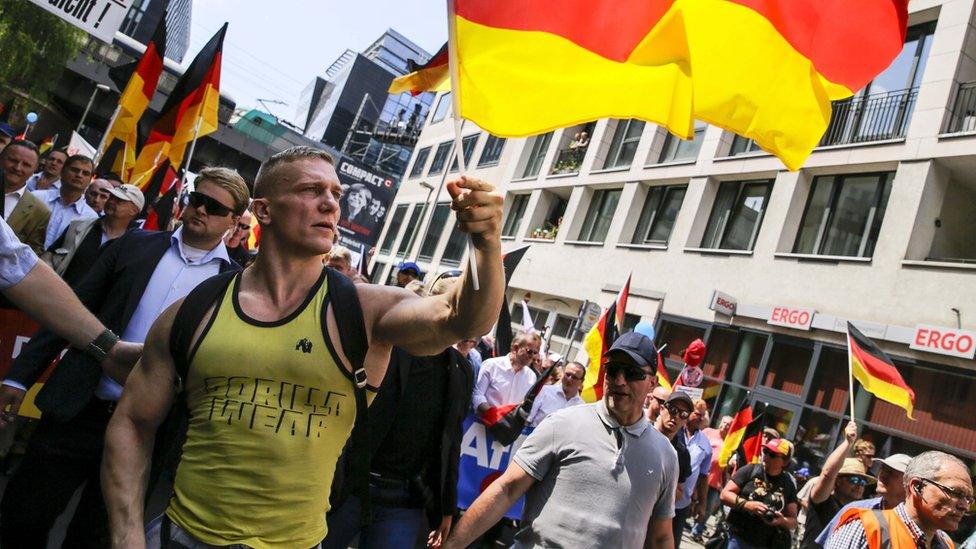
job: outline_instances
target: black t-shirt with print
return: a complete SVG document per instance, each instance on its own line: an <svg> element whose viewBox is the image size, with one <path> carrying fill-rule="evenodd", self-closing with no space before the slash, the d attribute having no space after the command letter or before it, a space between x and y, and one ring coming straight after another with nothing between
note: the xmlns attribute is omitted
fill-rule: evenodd
<svg viewBox="0 0 976 549"><path fill-rule="evenodd" d="M739 496L749 501L759 501L781 512L791 503L797 503L797 492L795 483L786 471L775 477L766 474L762 464L750 464L739 468L731 479L739 488ZM764 547L769 546L771 539L775 533L776 527L769 525L758 516L743 509L733 509L728 517L729 530L743 540L750 544Z"/></svg>

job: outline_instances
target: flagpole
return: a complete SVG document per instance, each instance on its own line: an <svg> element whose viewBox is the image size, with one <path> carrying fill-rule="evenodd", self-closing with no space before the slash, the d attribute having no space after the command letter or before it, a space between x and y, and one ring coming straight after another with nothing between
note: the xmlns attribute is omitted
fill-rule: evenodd
<svg viewBox="0 0 976 549"><path fill-rule="evenodd" d="M97 165L99 159L102 155L108 137L120 113L121 105L117 105L96 150L95 155L92 162Z"/></svg>
<svg viewBox="0 0 976 549"><path fill-rule="evenodd" d="M846 332L848 351L849 381L849 389L850 415L851 421L855 421L855 400L853 374L853 356L851 350L851 339L848 326L848 328Z"/></svg>
<svg viewBox="0 0 976 549"><path fill-rule="evenodd" d="M190 168L190 164L194 155L196 145L200 128L202 124L203 117L199 115L194 130L194 135L190 145L190 149L183 165L184 166L181 177L181 188L186 182L186 174Z"/></svg>

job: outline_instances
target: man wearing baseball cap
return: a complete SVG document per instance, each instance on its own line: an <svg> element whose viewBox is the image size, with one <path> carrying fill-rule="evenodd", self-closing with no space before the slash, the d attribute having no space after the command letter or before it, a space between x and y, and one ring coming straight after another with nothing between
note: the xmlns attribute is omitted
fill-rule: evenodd
<svg viewBox="0 0 976 549"><path fill-rule="evenodd" d="M894 454L885 458L875 458L873 462L881 464L877 479L876 491L877 497L855 501L847 504L837 513L817 537L816 542L821 546L826 546L828 540L835 529L840 516L848 510L853 508L862 509L885 510L894 508L905 501L906 495L904 484L904 474L912 457L905 454Z"/></svg>
<svg viewBox="0 0 976 549"><path fill-rule="evenodd" d="M405 288L412 281L420 280L422 276L419 266L415 262L407 261L399 264L397 268L396 283L398 287Z"/></svg>
<svg viewBox="0 0 976 549"><path fill-rule="evenodd" d="M501 477L490 484L466 512L443 548L464 548L500 518L519 497L526 495L521 527L515 538L514 547L612 547L635 549L641 547L674 548L670 521L674 514L677 458L667 439L648 424L642 406L648 393L654 386L657 357L653 342L642 334L631 332L619 337L605 356L605 374L601 400L591 404L565 408L552 414L528 436Z"/></svg>
<svg viewBox="0 0 976 549"><path fill-rule="evenodd" d="M111 187L107 189L109 197L105 203L103 216L99 218L85 218L72 221L63 233L43 255L42 259L50 265L69 285L74 286L80 281L110 243L130 230L137 227L135 220L145 205L145 199L142 192L134 185L124 184L117 188Z"/></svg>

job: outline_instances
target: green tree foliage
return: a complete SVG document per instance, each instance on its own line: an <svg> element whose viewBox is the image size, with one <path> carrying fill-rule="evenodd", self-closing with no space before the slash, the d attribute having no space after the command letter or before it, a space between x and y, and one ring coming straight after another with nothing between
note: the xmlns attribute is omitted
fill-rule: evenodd
<svg viewBox="0 0 976 549"><path fill-rule="evenodd" d="M74 27L26 0L0 0L0 85L20 96L26 96L34 102L46 105L49 95L57 84L68 60L76 55L84 45L86 33ZM16 102L21 105L22 98Z"/></svg>

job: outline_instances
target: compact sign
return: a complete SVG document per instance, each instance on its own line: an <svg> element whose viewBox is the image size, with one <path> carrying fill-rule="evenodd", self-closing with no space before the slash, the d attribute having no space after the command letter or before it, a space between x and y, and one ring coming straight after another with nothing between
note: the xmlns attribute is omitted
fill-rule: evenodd
<svg viewBox="0 0 976 549"><path fill-rule="evenodd" d="M709 306L709 309L728 316L734 316L737 305L736 299L732 296L714 289Z"/></svg>
<svg viewBox="0 0 976 549"><path fill-rule="evenodd" d="M810 330L815 311L812 309L787 307L783 306L777 306L772 308L767 324L803 330Z"/></svg>
<svg viewBox="0 0 976 549"><path fill-rule="evenodd" d="M133 0L30 0L36 5L105 42L111 44Z"/></svg>
<svg viewBox="0 0 976 549"><path fill-rule="evenodd" d="M976 356L976 332L960 329L918 324L916 328L909 348L944 355L972 359Z"/></svg>

